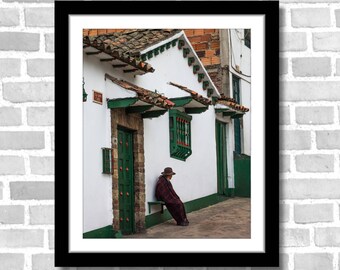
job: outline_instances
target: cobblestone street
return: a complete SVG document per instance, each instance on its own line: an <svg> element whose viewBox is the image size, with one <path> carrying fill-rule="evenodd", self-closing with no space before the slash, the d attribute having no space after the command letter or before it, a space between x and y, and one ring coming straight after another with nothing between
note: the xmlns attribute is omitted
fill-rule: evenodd
<svg viewBox="0 0 340 270"><path fill-rule="evenodd" d="M156 225L148 229L143 233L126 236L123 238L250 238L251 234L250 227L250 198L237 198L235 197L211 206L187 214L190 223L189 226L177 226L175 221L172 219L161 224Z"/></svg>

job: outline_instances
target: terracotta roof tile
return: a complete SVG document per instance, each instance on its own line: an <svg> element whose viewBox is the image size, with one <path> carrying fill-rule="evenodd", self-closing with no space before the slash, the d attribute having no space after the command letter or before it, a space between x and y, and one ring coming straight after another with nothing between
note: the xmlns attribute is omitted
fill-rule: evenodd
<svg viewBox="0 0 340 270"><path fill-rule="evenodd" d="M113 51L121 50L121 52L131 57L140 56L140 52L145 49L174 35L180 32L182 30L174 29L138 29L134 30L128 30L121 32L114 33L95 36L85 36L83 40L85 44L97 46L105 46L105 48L110 47L110 50Z"/></svg>
<svg viewBox="0 0 340 270"><path fill-rule="evenodd" d="M143 88L126 81L122 80L120 80L108 74L105 74L105 78L109 79L114 83L128 90L130 90L136 92L140 100L150 104L153 105L163 108L168 109L172 108L175 104L166 97L162 95Z"/></svg>
<svg viewBox="0 0 340 270"><path fill-rule="evenodd" d="M141 51L147 48L180 32L180 30L158 29L139 29L137 30L126 30L126 31L100 35L96 36L84 36L83 41L84 47L92 47L111 56L115 59L117 59L134 67L144 72L154 72L154 70L150 64L138 60Z"/></svg>
<svg viewBox="0 0 340 270"><path fill-rule="evenodd" d="M248 112L249 110L249 108L243 106L237 103L235 99L228 97L227 97L222 94L221 93L221 98L218 99L217 102L218 103L232 108L239 111L244 112Z"/></svg>
<svg viewBox="0 0 340 270"><path fill-rule="evenodd" d="M204 97L193 90L187 88L187 87L171 82L168 83L171 85L180 88L182 90L183 90L188 93L191 94L192 98L201 103L207 106L212 104L211 100L207 98Z"/></svg>

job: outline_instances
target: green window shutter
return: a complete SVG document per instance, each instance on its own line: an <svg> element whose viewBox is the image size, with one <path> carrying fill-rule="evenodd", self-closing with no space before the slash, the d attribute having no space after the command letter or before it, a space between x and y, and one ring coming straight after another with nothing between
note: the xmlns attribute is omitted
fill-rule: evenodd
<svg viewBox="0 0 340 270"><path fill-rule="evenodd" d="M102 173L105 174L111 174L113 173L112 166L112 149L110 148L102 148L102 162L103 164L102 169Z"/></svg>
<svg viewBox="0 0 340 270"><path fill-rule="evenodd" d="M240 119L235 119L237 118L233 119L234 123L234 130L235 148L235 152L239 154L241 153L241 126ZM240 103L240 79L234 76L232 77L233 87L233 98L237 101L235 102Z"/></svg>
<svg viewBox="0 0 340 270"><path fill-rule="evenodd" d="M191 124L192 116L177 110L169 110L169 121L170 143L170 156L177 159L184 161L192 154L191 145Z"/></svg>

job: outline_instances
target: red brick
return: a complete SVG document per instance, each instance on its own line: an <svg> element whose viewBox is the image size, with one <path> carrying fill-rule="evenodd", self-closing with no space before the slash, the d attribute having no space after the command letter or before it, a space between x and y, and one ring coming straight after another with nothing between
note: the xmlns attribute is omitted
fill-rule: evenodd
<svg viewBox="0 0 340 270"><path fill-rule="evenodd" d="M196 51L197 56L200 58L205 57L205 51Z"/></svg>
<svg viewBox="0 0 340 270"><path fill-rule="evenodd" d="M204 33L204 29L194 29L194 35L203 35Z"/></svg>
<svg viewBox="0 0 340 270"><path fill-rule="evenodd" d="M204 29L204 34L209 34L214 33L216 29Z"/></svg>
<svg viewBox="0 0 340 270"><path fill-rule="evenodd" d="M197 43L199 44L195 44L193 45L195 50L197 51L202 50L204 50L208 48L208 44L206 43Z"/></svg>
<svg viewBox="0 0 340 270"><path fill-rule="evenodd" d="M220 58L216 56L213 56L211 59L211 63L212 65L216 64L220 64Z"/></svg>
<svg viewBox="0 0 340 270"><path fill-rule="evenodd" d="M205 53L206 58L207 57L211 57L216 55L216 54L215 50L206 50Z"/></svg>
<svg viewBox="0 0 340 270"><path fill-rule="evenodd" d="M219 49L220 47L220 42L218 41L212 41L210 44L210 48L213 49Z"/></svg>
<svg viewBox="0 0 340 270"><path fill-rule="evenodd" d="M187 37L192 37L194 34L194 30L192 29L188 29L184 30L184 31Z"/></svg>
<svg viewBox="0 0 340 270"><path fill-rule="evenodd" d="M211 40L211 35L210 34L206 34L201 36L201 41L203 42L207 42Z"/></svg>
<svg viewBox="0 0 340 270"><path fill-rule="evenodd" d="M209 65L211 65L211 58L204 57L200 59L204 66Z"/></svg>
<svg viewBox="0 0 340 270"><path fill-rule="evenodd" d="M188 38L192 45L193 44L194 44L201 41L201 37L199 36L194 36L192 37L188 37Z"/></svg>

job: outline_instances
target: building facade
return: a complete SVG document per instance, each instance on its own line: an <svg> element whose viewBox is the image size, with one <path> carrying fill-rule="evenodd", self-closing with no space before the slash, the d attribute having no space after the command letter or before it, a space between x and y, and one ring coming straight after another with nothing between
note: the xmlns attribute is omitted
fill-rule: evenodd
<svg viewBox="0 0 340 270"><path fill-rule="evenodd" d="M215 84L221 94L231 98L250 109L242 118L236 119L230 119L226 127L230 145L228 145L228 174L230 185L237 188L235 190L237 196L250 196L250 177L251 155L251 33L250 29L189 29L184 31Z"/></svg>
<svg viewBox="0 0 340 270"><path fill-rule="evenodd" d="M196 50L184 31L160 29L156 30L144 29L127 31L85 30L83 44L83 104L84 122L83 126L84 150L83 164L84 172L84 212L83 229L84 237L115 237L119 231L125 234L142 232L146 228L169 218L169 213L160 214L158 205L150 204L156 200L154 193L156 181L164 167L172 167L177 174L172 183L189 211L216 202L220 199L219 195L228 195L233 187L233 178L228 176L228 167L233 165L233 160L229 160L227 150L234 142L228 134L233 130L231 119L241 119L250 110L226 95L222 95L211 78ZM105 234L106 228L110 233Z"/></svg>

